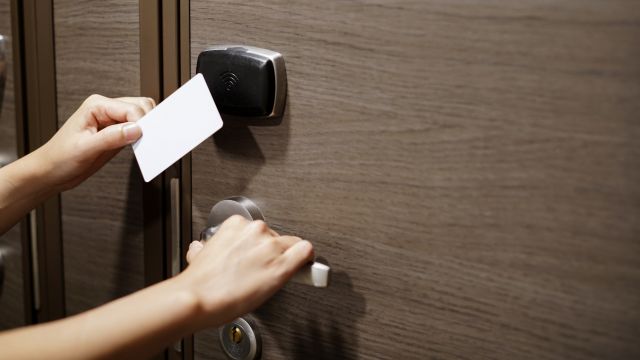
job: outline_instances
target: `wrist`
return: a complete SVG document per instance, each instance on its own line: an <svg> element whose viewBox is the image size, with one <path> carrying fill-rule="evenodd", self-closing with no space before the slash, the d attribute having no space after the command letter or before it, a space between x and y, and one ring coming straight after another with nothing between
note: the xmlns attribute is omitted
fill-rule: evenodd
<svg viewBox="0 0 640 360"><path fill-rule="evenodd" d="M27 213L36 206L56 193L56 189L50 186L46 171L37 156L29 154L3 167L0 171L0 234L3 233L16 223Z"/></svg>
<svg viewBox="0 0 640 360"><path fill-rule="evenodd" d="M182 320L186 333L192 333L201 329L204 317L204 310L201 302L187 278L184 277L182 273L164 281L165 289L167 296L171 299L172 305L177 314Z"/></svg>
<svg viewBox="0 0 640 360"><path fill-rule="evenodd" d="M9 198L13 198L13 201L17 201L29 199L35 202L41 202L56 193L56 189L51 186L48 171L50 167L38 152L38 149L6 166L3 176L7 183L11 185L11 189Z"/></svg>
<svg viewBox="0 0 640 360"><path fill-rule="evenodd" d="M233 319L228 317L236 312L228 301L228 294L217 286L215 291L211 291L211 285L206 285L211 279L207 276L208 281L202 278L205 274L199 272L192 268L187 268L182 273L171 279L184 294L193 304L193 310L191 314L190 321L191 331L193 332L202 330L206 328L217 327Z"/></svg>
<svg viewBox="0 0 640 360"><path fill-rule="evenodd" d="M29 172L29 176L37 178L38 183L49 192L49 196L63 191L64 189L55 176L56 172L56 166L51 158L49 154L49 150L46 143L27 155L23 158L28 162Z"/></svg>

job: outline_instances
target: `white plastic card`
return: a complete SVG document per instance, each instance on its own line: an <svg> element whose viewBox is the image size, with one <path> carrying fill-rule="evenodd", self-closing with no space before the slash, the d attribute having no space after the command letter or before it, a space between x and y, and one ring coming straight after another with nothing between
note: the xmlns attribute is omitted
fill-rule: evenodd
<svg viewBox="0 0 640 360"><path fill-rule="evenodd" d="M150 181L205 140L211 136L222 127L223 123L202 74L197 74L137 122L142 130L142 137L132 145L133 150L145 182Z"/></svg>

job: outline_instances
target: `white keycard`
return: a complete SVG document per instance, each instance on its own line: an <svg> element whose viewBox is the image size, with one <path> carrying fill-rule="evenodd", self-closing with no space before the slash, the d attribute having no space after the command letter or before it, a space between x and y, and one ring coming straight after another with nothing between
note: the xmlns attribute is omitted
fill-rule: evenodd
<svg viewBox="0 0 640 360"><path fill-rule="evenodd" d="M149 182L158 175L220 129L223 125L221 117L216 107L202 74L197 74L137 122L142 130L142 137L132 145L133 150L145 182Z"/></svg>

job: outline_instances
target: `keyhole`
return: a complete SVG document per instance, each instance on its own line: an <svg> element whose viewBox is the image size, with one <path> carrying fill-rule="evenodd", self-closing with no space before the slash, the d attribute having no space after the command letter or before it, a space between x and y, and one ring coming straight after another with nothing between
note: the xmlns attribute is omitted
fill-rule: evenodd
<svg viewBox="0 0 640 360"><path fill-rule="evenodd" d="M241 342L243 337L243 333L241 329L237 326L233 326L230 330L230 337L231 341L237 344Z"/></svg>

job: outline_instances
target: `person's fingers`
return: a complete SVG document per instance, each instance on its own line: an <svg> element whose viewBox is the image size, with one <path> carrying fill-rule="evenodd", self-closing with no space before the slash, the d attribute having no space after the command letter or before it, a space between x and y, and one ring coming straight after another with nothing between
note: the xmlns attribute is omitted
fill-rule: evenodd
<svg viewBox="0 0 640 360"><path fill-rule="evenodd" d="M141 137L142 131L139 125L135 123L126 123L124 124L117 124L109 126L101 130L94 134L88 139L89 147L88 151L91 151L99 153L110 150L117 149L134 142Z"/></svg>
<svg viewBox="0 0 640 360"><path fill-rule="evenodd" d="M152 98L144 97L121 97L115 99L118 100L130 103L139 106L144 110L145 114L152 110L156 105L154 100Z"/></svg>
<svg viewBox="0 0 640 360"><path fill-rule="evenodd" d="M273 237L280 246L282 250L282 252L284 252L291 247L302 240L298 237L294 236L288 236L284 235L286 236L281 236Z"/></svg>
<svg viewBox="0 0 640 360"><path fill-rule="evenodd" d="M145 115L144 109L139 105L124 101L113 99L98 95L91 95L85 102L83 105L88 109L91 115L90 118L94 119L97 122L98 128L103 128L116 123L127 122L132 122L136 121Z"/></svg>
<svg viewBox="0 0 640 360"><path fill-rule="evenodd" d="M246 226L245 231L246 232L255 236L265 235L269 234L269 228L268 226L264 221L260 220L254 220L256 221L252 221Z"/></svg>
<svg viewBox="0 0 640 360"><path fill-rule="evenodd" d="M281 269L286 277L290 277L303 265L313 260L314 256L313 247L309 241L303 240L297 242L286 250L279 259Z"/></svg>
<svg viewBox="0 0 640 360"><path fill-rule="evenodd" d="M269 227L268 230L269 234L273 235L271 236L277 237L281 235L274 230Z"/></svg>
<svg viewBox="0 0 640 360"><path fill-rule="evenodd" d="M233 215L223 222L218 232L225 232L229 231L234 228L239 227L244 227L248 225L249 221L243 217L239 215Z"/></svg>
<svg viewBox="0 0 640 360"><path fill-rule="evenodd" d="M254 235L260 245L266 250L264 259L268 261L277 260L279 256L296 243L302 239L292 236L281 236L275 237L265 232ZM251 246L255 246L254 242Z"/></svg>
<svg viewBox="0 0 640 360"><path fill-rule="evenodd" d="M203 248L205 246L199 241L194 241L190 243L188 251L186 255L186 259L188 263L191 263L193 260Z"/></svg>

